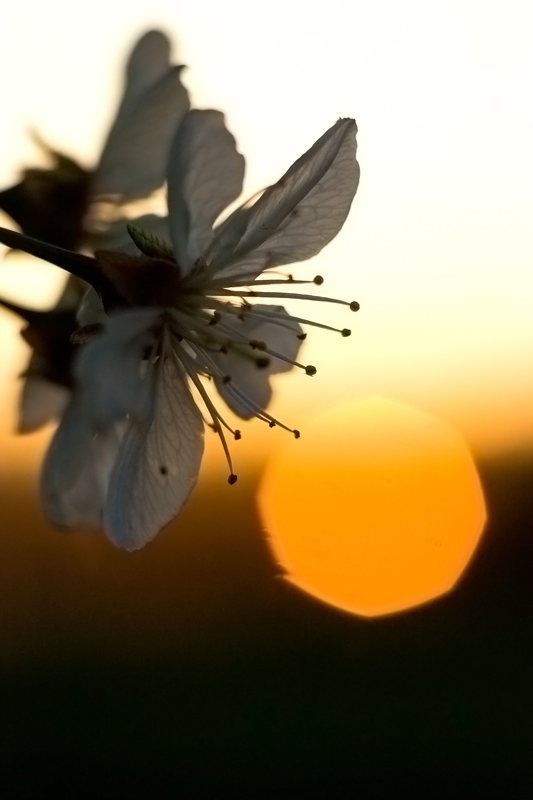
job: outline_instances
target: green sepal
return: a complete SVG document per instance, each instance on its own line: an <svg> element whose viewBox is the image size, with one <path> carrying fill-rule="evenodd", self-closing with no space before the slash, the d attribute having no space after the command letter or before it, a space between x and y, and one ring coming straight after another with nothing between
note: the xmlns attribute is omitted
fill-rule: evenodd
<svg viewBox="0 0 533 800"><path fill-rule="evenodd" d="M172 249L168 243L153 234L139 228L132 224L127 224L127 231L134 243L140 251L149 257L154 258L163 258L169 260L174 260L174 255Z"/></svg>

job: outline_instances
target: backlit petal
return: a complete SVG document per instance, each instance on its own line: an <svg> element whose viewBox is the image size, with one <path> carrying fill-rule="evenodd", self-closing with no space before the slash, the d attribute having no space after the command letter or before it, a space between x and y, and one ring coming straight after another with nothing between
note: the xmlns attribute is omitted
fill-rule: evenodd
<svg viewBox="0 0 533 800"><path fill-rule="evenodd" d="M29 375L24 382L19 402L18 433L29 433L37 430L49 422L56 421L60 419L69 401L71 393L67 388L40 377Z"/></svg>
<svg viewBox="0 0 533 800"><path fill-rule="evenodd" d="M104 530L114 543L130 551L140 548L153 538L180 510L196 483L203 452L203 419L192 398L182 367L173 357L159 359L154 368L156 372L152 419L132 421L125 436L111 477L104 515Z"/></svg>
<svg viewBox="0 0 533 800"><path fill-rule="evenodd" d="M180 78L181 67L170 67L168 41L163 34L153 31L142 38L134 50L128 67L125 93L116 119L111 129L91 185L91 196L118 195L127 199L145 197L164 184L170 144L177 126L189 108L189 98Z"/></svg>
<svg viewBox="0 0 533 800"><path fill-rule="evenodd" d="M225 127L223 113L211 110L193 110L187 114L178 130L171 149L168 178L168 199L171 234L177 260L183 273L188 273L196 260L204 251L212 238L212 227L221 212L241 194L244 174L244 157L237 152L234 138Z"/></svg>
<svg viewBox="0 0 533 800"><path fill-rule="evenodd" d="M354 120L341 119L316 142L311 149L295 162L280 181L267 189L252 207L235 214L228 224L222 226L210 249L210 271L231 285L231 279L249 275L251 279L265 269L311 258L336 236L347 216L359 182L359 166L355 158L357 129Z"/></svg>
<svg viewBox="0 0 533 800"><path fill-rule="evenodd" d="M47 518L55 525L66 528L79 527L100 527L109 477L120 443L120 435L117 427L113 426L103 434L97 433L92 429L79 399L74 396L63 417L46 454L41 475L41 498Z"/></svg>
<svg viewBox="0 0 533 800"><path fill-rule="evenodd" d="M150 413L149 402L150 383L145 374L147 364L143 360L147 350L156 343L151 329L161 313L153 309L118 312L111 316L104 331L82 347L75 369L75 376L79 385L77 392L83 400L83 405L88 422L94 430L105 430L114 422L121 419L126 415L145 416Z"/></svg>

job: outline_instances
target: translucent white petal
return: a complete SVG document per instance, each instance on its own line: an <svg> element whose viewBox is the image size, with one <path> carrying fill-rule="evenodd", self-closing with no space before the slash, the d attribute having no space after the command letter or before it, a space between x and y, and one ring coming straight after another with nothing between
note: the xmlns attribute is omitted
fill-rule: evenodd
<svg viewBox="0 0 533 800"><path fill-rule="evenodd" d="M292 362L296 360L302 341L297 337L302 334L302 328L282 306L256 305L243 322L233 316L231 323L237 337L245 336L249 340L257 340L265 343L268 349L285 357L287 361L256 351L245 349L245 353L264 355L270 360L267 367L259 368L255 362L231 349L226 354L220 353L212 356L226 377L231 377L230 383L219 378L215 378L215 384L218 392L233 412L243 419L251 419L255 414L253 409L256 405L261 409L266 409L271 399L272 393L269 380L271 375L292 370ZM256 316L254 314L275 315L281 325ZM247 404L243 396L249 400L251 404Z"/></svg>
<svg viewBox="0 0 533 800"><path fill-rule="evenodd" d="M56 431L44 460L41 478L41 498L47 518L55 525L66 528L79 527L101 527L102 515L109 477L118 451L121 437L117 426L113 426L104 434L95 433L89 425L81 403L74 397L64 414L61 423Z"/></svg>
<svg viewBox="0 0 533 800"><path fill-rule="evenodd" d="M244 157L237 152L234 138L225 127L223 113L211 110L193 110L188 113L178 130L171 148L168 177L168 199L171 234L177 260L184 273L188 272L196 260L205 250L212 238L212 227L221 212L241 194L244 174Z"/></svg>
<svg viewBox="0 0 533 800"><path fill-rule="evenodd" d="M75 366L75 376L79 384L79 393L88 423L95 430L105 430L114 422L123 418L126 414L144 416L150 413L149 402L149 382L146 378L147 362L143 362L147 350L155 344L155 337L151 330L161 314L156 308L117 312L110 317L104 331L82 347L79 358Z"/></svg>
<svg viewBox="0 0 533 800"><path fill-rule="evenodd" d="M140 40L132 55L128 68L126 89L117 117L111 129L91 185L91 193L94 198L103 195L118 195L128 199L146 197L164 183L170 143L180 121L187 112L190 104L187 92L181 82L180 75L181 67L170 67L168 41L162 34L152 31Z"/></svg>
<svg viewBox="0 0 533 800"><path fill-rule="evenodd" d="M59 420L63 414L71 396L70 391L65 387L36 376L29 375L24 381L19 402L18 433L29 433L37 430L49 422Z"/></svg>
<svg viewBox="0 0 533 800"><path fill-rule="evenodd" d="M211 270L217 277L231 282L231 278L246 275L253 277L268 268L307 259L315 255L334 238L341 228L347 216L359 182L359 166L356 160L356 123L350 119L341 119L318 140L310 150L294 163L280 181L267 189L253 206L234 215L227 224L222 226L209 251L211 258Z"/></svg>
<svg viewBox="0 0 533 800"><path fill-rule="evenodd" d="M135 45L130 55L126 68L126 85L121 107L132 108L147 89L165 75L170 66L170 43L166 35L160 31L152 30L143 35Z"/></svg>
<svg viewBox="0 0 533 800"><path fill-rule="evenodd" d="M104 514L104 530L114 543L128 550L138 549L147 543L180 511L196 482L203 452L203 419L193 400L181 364L172 358L160 358L155 367L156 373L152 419L143 421L131 421L112 473Z"/></svg>

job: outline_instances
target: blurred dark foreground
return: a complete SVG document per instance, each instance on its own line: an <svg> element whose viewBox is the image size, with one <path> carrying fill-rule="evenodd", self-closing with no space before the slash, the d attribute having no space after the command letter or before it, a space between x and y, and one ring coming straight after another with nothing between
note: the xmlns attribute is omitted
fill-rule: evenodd
<svg viewBox="0 0 533 800"><path fill-rule="evenodd" d="M327 798L333 800L380 797L491 798L528 797L533 788L532 685L533 453L480 464L490 516L489 526L473 561L455 592L413 611L374 620L359 619L326 606L292 588L275 570L253 503L257 473L228 489L224 478L203 480L181 517L140 554L121 553L96 535L67 536L50 530L42 520L30 481L3 480L0 490L2 514L2 557L0 563L0 766L0 798L76 797L217 798Z"/></svg>

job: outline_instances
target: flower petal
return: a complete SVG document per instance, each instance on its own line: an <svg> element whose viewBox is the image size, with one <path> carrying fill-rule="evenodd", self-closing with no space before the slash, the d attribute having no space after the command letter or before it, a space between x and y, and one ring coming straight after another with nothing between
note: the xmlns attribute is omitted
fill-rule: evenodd
<svg viewBox="0 0 533 800"><path fill-rule="evenodd" d="M111 129L91 185L91 196L118 195L128 200L147 196L164 184L170 144L177 126L190 107L188 94L180 79L181 67L171 67L169 63L169 42L163 34L153 31L142 38L134 50L128 66L126 89L117 117Z"/></svg>
<svg viewBox="0 0 533 800"><path fill-rule="evenodd" d="M277 183L267 189L252 207L243 209L221 227L208 253L211 257L210 269L217 277L231 283L231 279L248 275L252 279L265 269L310 258L315 255L336 236L346 219L359 182L359 166L355 158L357 129L354 119L341 119L318 140L308 152L298 159Z"/></svg>
<svg viewBox="0 0 533 800"><path fill-rule="evenodd" d="M241 194L244 174L244 158L236 149L235 139L225 127L223 113L211 110L193 110L188 113L178 130L170 151L168 179L168 199L171 234L177 261L184 274L188 273L196 260L203 253L213 237L212 227L221 212Z"/></svg>
<svg viewBox="0 0 533 800"><path fill-rule="evenodd" d="M227 323L224 317L224 323L233 326L237 338L245 337L249 340L262 341L269 349L285 357L287 361L269 355L269 364L263 368L258 368L256 362L242 355L236 350L229 349L226 354L222 353L213 355L213 359L223 372L226 381L216 376L215 383L218 392L233 412L243 419L249 419L255 416L254 408L265 410L271 400L272 392L269 380L271 375L292 370L292 362L296 360L302 341L298 338L302 333L302 328L282 306L256 305L250 311L246 318L242 321L234 317ZM278 323L255 315L276 316ZM227 377L232 379L227 382Z"/></svg>
<svg viewBox="0 0 533 800"><path fill-rule="evenodd" d="M23 385L19 401L19 411L17 427L19 433L25 433L34 432L49 422L60 419L69 401L71 394L67 388L37 376L27 375Z"/></svg>
<svg viewBox="0 0 533 800"><path fill-rule="evenodd" d="M106 430L113 423L128 415L145 416L151 412L149 398L149 383L146 379L143 360L147 350L156 343L151 329L161 315L159 310L153 308L117 312L110 317L104 331L82 347L79 359L75 367L75 376L79 385L77 392L82 399L85 416L93 431Z"/></svg>
<svg viewBox="0 0 533 800"><path fill-rule="evenodd" d="M136 105L143 93L165 75L170 66L170 56L171 46L168 37L160 31L152 30L144 34L135 45L130 55L126 68L126 86L122 106L129 110Z"/></svg>
<svg viewBox="0 0 533 800"><path fill-rule="evenodd" d="M41 498L47 518L55 525L66 528L79 527L100 527L109 476L118 451L121 436L116 425L103 434L95 433L89 424L83 406L75 395L66 410L52 440L44 461L41 478Z"/></svg>
<svg viewBox="0 0 533 800"><path fill-rule="evenodd" d="M128 550L138 549L154 538L161 528L173 519L186 501L197 480L203 452L203 419L191 395L181 364L170 357L161 357L154 366L155 380L152 418L148 420L131 421L112 473L104 514L104 530L114 543Z"/></svg>

